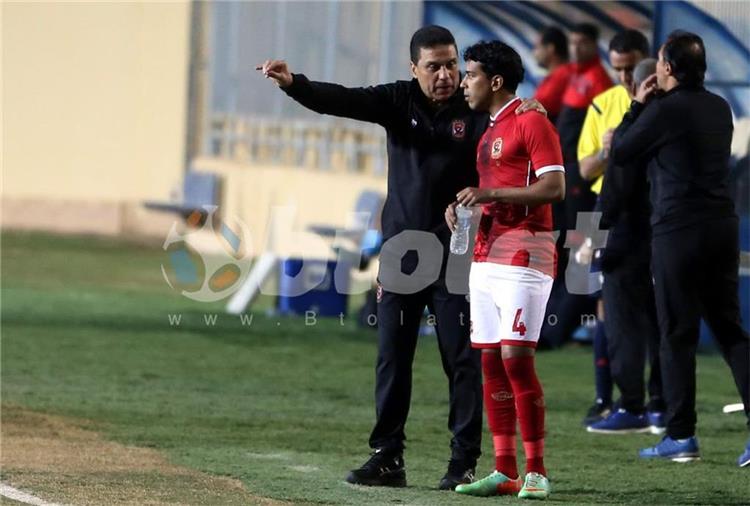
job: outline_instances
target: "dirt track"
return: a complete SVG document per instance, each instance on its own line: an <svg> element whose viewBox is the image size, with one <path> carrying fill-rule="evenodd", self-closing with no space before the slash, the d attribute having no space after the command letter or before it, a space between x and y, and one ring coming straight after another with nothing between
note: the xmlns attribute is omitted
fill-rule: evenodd
<svg viewBox="0 0 750 506"><path fill-rule="evenodd" d="M183 504L198 505L280 505L284 503L250 495L239 480L212 476L171 464L156 450L125 446L105 440L97 433L87 428L86 422L42 414L11 406L3 406L0 433L2 482L30 493L46 501L75 505L122 505L126 504L149 505Z"/></svg>

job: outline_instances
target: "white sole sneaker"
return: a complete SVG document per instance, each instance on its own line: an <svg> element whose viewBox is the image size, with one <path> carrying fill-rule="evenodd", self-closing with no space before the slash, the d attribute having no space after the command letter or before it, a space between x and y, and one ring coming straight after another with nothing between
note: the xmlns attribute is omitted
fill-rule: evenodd
<svg viewBox="0 0 750 506"><path fill-rule="evenodd" d="M585 429L590 433L609 434L615 435L620 434L628 434L647 433L651 432L651 428L649 427L634 429L611 430L605 429L597 429L589 426Z"/></svg>
<svg viewBox="0 0 750 506"><path fill-rule="evenodd" d="M689 457L675 457L670 459L671 461L679 463L686 463L695 461L699 461L702 459L698 456L692 457L687 456Z"/></svg>
<svg viewBox="0 0 750 506"><path fill-rule="evenodd" d="M656 435L663 435L666 431L666 427L660 427L652 425L649 428L650 433Z"/></svg>

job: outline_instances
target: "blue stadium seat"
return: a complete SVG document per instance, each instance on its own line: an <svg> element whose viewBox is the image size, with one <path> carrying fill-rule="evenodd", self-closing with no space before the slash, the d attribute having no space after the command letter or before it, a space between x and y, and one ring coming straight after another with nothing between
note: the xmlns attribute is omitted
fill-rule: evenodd
<svg viewBox="0 0 750 506"><path fill-rule="evenodd" d="M379 252L382 241L382 233L377 225L384 202L384 195L378 191L364 190L356 200L354 211L356 219L349 227L342 229L334 226L317 224L309 225L308 230L321 236L332 239L336 237L348 239L357 245L357 251L350 251L342 250L340 245L334 245L334 249L341 259L342 253L348 257L359 257L360 250L362 254L360 268L364 268L369 260Z"/></svg>
<svg viewBox="0 0 750 506"><path fill-rule="evenodd" d="M197 211L202 219L194 223L202 222L209 212L205 207L219 206L221 180L219 175L214 173L189 171L185 174L181 202L168 202L146 201L143 205L148 209L179 214L186 219Z"/></svg>

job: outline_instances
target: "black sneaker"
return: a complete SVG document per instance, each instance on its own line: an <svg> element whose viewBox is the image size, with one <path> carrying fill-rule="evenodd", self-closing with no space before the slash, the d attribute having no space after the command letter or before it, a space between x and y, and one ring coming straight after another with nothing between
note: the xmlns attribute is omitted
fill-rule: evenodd
<svg viewBox="0 0 750 506"><path fill-rule="evenodd" d="M473 482L475 478L475 463L468 462L464 460L451 459L449 463L447 472L440 481L438 488L441 490L454 490L458 484L468 484Z"/></svg>
<svg viewBox="0 0 750 506"><path fill-rule="evenodd" d="M612 405L606 404L599 402L595 402L589 409L583 421L583 425L587 427L604 419L612 412Z"/></svg>
<svg viewBox="0 0 750 506"><path fill-rule="evenodd" d="M371 454L370 458L359 468L351 471L346 478L347 483L370 486L406 487L406 479L403 455L399 452L394 452L383 449L375 449Z"/></svg>

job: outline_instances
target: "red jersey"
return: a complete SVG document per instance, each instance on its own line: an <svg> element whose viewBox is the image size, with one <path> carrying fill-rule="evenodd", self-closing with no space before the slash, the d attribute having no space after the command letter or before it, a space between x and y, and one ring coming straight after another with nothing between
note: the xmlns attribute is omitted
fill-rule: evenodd
<svg viewBox="0 0 750 506"><path fill-rule="evenodd" d="M583 108L587 108L591 103L594 97L613 86L611 79L602 65L598 57L588 62L579 64L577 63L571 64L571 74L565 91L562 98L562 104L565 106L578 109Z"/></svg>
<svg viewBox="0 0 750 506"><path fill-rule="evenodd" d="M560 112L562 105L562 98L572 74L572 64L560 64L543 79L536 89L534 96L544 107L547 111L550 117L556 117Z"/></svg>
<svg viewBox="0 0 750 506"><path fill-rule="evenodd" d="M545 116L534 111L516 115L515 111L522 102L516 97L507 104L492 118L477 148L477 170L479 174L481 188L524 187L535 183L542 174L554 171L564 172L563 161L559 139L556 130ZM503 203L482 204L482 212L474 250L474 261L495 263L533 268L551 276L555 275L555 242L552 232L552 212L551 203L533 207Z"/></svg>

